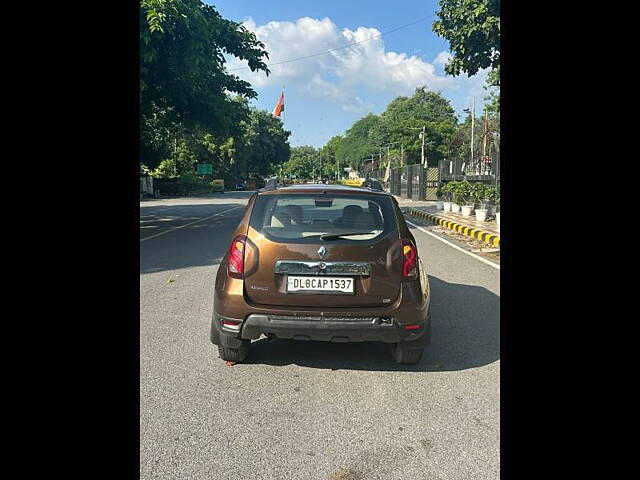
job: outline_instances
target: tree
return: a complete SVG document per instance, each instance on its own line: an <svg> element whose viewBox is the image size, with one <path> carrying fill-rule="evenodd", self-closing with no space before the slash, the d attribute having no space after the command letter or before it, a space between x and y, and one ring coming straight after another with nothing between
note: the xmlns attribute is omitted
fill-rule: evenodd
<svg viewBox="0 0 640 480"><path fill-rule="evenodd" d="M422 140L419 136L420 131L425 127L425 154L428 164L435 165L442 158L446 157L448 153L447 147L449 138L454 134L457 124L457 118L454 110L450 103L441 93L428 91L423 87L416 89L412 97L398 97L391 102L381 116L387 135L387 143L397 142L403 146L409 163L415 163L421 161L422 145Z"/></svg>
<svg viewBox="0 0 640 480"><path fill-rule="evenodd" d="M374 152L378 151L381 144L376 142L381 140L375 135L380 131L381 117L370 113L353 124L339 143L336 149L336 156L341 165L352 167L357 170L364 159L371 156Z"/></svg>
<svg viewBox="0 0 640 480"><path fill-rule="evenodd" d="M282 121L278 118L273 117L268 111L252 109L248 121L243 122L241 126L244 130L242 137L242 168L247 173L265 176L276 171L278 167L289 159L291 151L288 141L291 132L284 130Z"/></svg>
<svg viewBox="0 0 640 480"><path fill-rule="evenodd" d="M439 19L434 22L432 26L434 32L448 41L454 57L445 65L446 74L457 76L463 72L470 76L474 75L481 69L488 68L499 69L500 63L500 0L440 0L440 9L437 13Z"/></svg>
<svg viewBox="0 0 640 480"><path fill-rule="evenodd" d="M197 127L202 127L219 138L226 138L238 133L237 126L248 114L245 105L232 99L228 94L235 93L246 98L253 98L257 95L249 83L225 71L225 53L248 61L250 70L270 73L263 60L268 57L263 44L241 24L222 18L215 8L198 0L140 0L140 94L141 158L145 164L154 167L169 156L181 130L191 132Z"/></svg>
<svg viewBox="0 0 640 480"><path fill-rule="evenodd" d="M338 135L331 138L320 150L320 156L322 160L322 177L336 177L340 175L341 171L337 170L341 167L337 157L337 152L343 137Z"/></svg>
<svg viewBox="0 0 640 480"><path fill-rule="evenodd" d="M292 148L290 158L282 166L282 175L295 177L295 178L300 180L314 178L318 173L318 164L319 152L312 146L300 146Z"/></svg>

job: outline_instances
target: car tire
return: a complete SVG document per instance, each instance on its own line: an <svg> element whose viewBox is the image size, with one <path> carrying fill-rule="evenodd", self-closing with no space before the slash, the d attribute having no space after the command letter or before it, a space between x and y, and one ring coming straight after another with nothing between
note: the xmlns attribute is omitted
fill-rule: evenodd
<svg viewBox="0 0 640 480"><path fill-rule="evenodd" d="M220 335L215 325L215 316L211 323L210 338L212 344L219 345L220 343Z"/></svg>
<svg viewBox="0 0 640 480"><path fill-rule="evenodd" d="M399 343L395 343L392 348L392 354L397 364L411 364L409 365L417 364L421 359L424 351L424 347L417 347L407 344Z"/></svg>
<svg viewBox="0 0 640 480"><path fill-rule="evenodd" d="M219 345L218 348L219 356L222 360L234 362L243 362L247 357L249 352L251 340L243 340L242 345L238 348L234 348L224 347Z"/></svg>

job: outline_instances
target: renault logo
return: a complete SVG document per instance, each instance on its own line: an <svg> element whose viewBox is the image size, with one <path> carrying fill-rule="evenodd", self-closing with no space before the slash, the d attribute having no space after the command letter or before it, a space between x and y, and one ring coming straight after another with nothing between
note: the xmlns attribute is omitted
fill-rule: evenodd
<svg viewBox="0 0 640 480"><path fill-rule="evenodd" d="M322 246L318 249L318 253L320 257L320 258L324 258L324 256L326 252L326 248L323 246Z"/></svg>

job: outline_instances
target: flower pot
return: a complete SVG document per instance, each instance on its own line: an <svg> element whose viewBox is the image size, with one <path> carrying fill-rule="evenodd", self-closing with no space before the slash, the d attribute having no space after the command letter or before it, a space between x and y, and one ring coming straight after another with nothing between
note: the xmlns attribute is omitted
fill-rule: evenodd
<svg viewBox="0 0 640 480"><path fill-rule="evenodd" d="M460 211L460 206L454 203L452 203L451 207L451 211L455 213L459 213Z"/></svg>
<svg viewBox="0 0 640 480"><path fill-rule="evenodd" d="M500 226L500 212L496 212L495 217L496 215L496 221L498 226Z"/></svg>
<svg viewBox="0 0 640 480"><path fill-rule="evenodd" d="M469 205L466 205L461 207L462 209L462 215L465 216L471 216L473 210L473 206Z"/></svg>
<svg viewBox="0 0 640 480"><path fill-rule="evenodd" d="M443 203L445 202L438 200L436 204L437 211L438 210L442 210L443 208Z"/></svg>
<svg viewBox="0 0 640 480"><path fill-rule="evenodd" d="M475 211L476 219L477 221L481 221L482 222L486 221L487 216L488 212L488 209L476 209Z"/></svg>
<svg viewBox="0 0 640 480"><path fill-rule="evenodd" d="M452 202L445 202L447 201L443 202L443 210L446 212L451 212Z"/></svg>

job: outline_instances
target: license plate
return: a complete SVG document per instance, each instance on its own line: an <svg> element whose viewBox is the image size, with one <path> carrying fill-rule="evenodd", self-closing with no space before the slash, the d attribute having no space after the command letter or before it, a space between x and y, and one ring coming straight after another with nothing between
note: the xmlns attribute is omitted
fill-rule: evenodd
<svg viewBox="0 0 640 480"><path fill-rule="evenodd" d="M354 294L354 283L353 278L316 276L288 276L287 283L287 292L305 292L328 293L341 293Z"/></svg>

